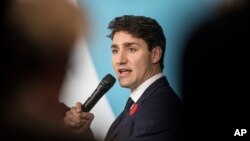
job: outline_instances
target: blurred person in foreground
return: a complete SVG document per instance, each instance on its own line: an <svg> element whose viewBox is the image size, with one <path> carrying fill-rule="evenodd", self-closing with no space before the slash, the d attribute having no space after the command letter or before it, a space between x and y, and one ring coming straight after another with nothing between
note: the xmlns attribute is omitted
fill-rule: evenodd
<svg viewBox="0 0 250 141"><path fill-rule="evenodd" d="M188 43L185 49L183 63L183 98L185 110L184 119L185 135L183 139L187 141L206 140L224 140L229 138L231 140L245 140L249 134L250 129L249 122L249 100L248 95L250 94L249 87L250 78L249 51L249 12L249 2L245 1L234 1L233 5L225 5L219 10L223 10L221 14L205 24L200 26L193 34ZM246 129L248 133L242 136L237 135L237 128L241 133L241 129Z"/></svg>
<svg viewBox="0 0 250 141"><path fill-rule="evenodd" d="M1 138L8 140L55 140L87 140L87 137L71 130L68 130L62 122L62 118L67 110L66 106L59 103L57 99L65 73L69 53L80 34L85 34L85 19L77 7L68 1L64 0L10 0L5 2L4 12L2 16L4 22L1 26L1 30L4 34L3 44L1 46L1 59L2 63L1 76L1 129L2 127Z"/></svg>
<svg viewBox="0 0 250 141"><path fill-rule="evenodd" d="M139 141L176 141L180 134L182 113L182 104L179 98L172 89L162 71L164 67L164 57L166 41L162 28L157 21L151 18L143 16L125 15L126 16L117 17L109 23L109 29L111 29L111 33L109 36L112 40L111 51L112 49L112 63L121 87L129 88L131 90L131 94L126 105L124 110L112 124L105 138L105 141L130 141L134 140ZM65 124L83 131L89 129L89 125L90 121L86 118L89 113L81 111L81 103L77 103L75 107L68 111L64 119ZM87 121L87 125L83 123Z"/></svg>

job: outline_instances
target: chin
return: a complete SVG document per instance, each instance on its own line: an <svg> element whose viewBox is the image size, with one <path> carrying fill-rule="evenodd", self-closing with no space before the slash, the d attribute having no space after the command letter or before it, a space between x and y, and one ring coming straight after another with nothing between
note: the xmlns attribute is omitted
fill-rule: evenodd
<svg viewBox="0 0 250 141"><path fill-rule="evenodd" d="M124 88L130 88L130 85L125 83L120 82L120 86Z"/></svg>

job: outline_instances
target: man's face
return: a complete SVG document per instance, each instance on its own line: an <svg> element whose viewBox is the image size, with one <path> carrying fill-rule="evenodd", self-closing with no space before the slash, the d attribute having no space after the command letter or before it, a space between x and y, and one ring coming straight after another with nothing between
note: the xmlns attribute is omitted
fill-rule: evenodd
<svg viewBox="0 0 250 141"><path fill-rule="evenodd" d="M155 69L154 69L152 53L148 51L148 47L146 43L143 39L133 37L132 35L125 31L120 31L115 33L113 39L111 48L112 50L112 64L118 78L119 82L122 87L130 88L132 92L141 84L149 78L155 74Z"/></svg>

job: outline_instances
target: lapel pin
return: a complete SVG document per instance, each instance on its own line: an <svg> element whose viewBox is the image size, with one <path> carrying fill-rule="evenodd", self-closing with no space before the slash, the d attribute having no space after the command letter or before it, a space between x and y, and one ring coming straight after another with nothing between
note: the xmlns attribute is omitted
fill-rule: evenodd
<svg viewBox="0 0 250 141"><path fill-rule="evenodd" d="M138 103L134 104L132 108L130 110L130 114L129 112L130 116L135 115L133 114L137 111L138 107L138 104L136 104Z"/></svg>

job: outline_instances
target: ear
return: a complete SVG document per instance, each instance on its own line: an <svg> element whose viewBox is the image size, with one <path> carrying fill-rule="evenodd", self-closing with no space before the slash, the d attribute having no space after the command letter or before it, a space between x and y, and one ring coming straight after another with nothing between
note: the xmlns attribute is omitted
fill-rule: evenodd
<svg viewBox="0 0 250 141"><path fill-rule="evenodd" d="M152 63L158 63L161 58L162 54L162 50L161 47L157 46L158 47L153 48L151 54L152 59Z"/></svg>

